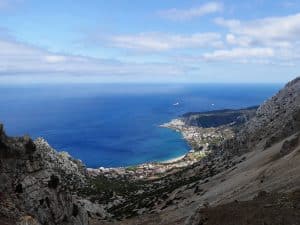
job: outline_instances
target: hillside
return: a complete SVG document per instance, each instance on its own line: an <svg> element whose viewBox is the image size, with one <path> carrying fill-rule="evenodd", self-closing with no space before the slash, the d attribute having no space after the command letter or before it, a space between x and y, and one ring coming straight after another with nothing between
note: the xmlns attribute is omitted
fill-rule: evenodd
<svg viewBox="0 0 300 225"><path fill-rule="evenodd" d="M36 224L46 224L50 225L59 224L87 224L87 213L83 208L79 198L74 194L85 185L86 179L86 172L84 167L81 162L73 159L66 153L58 153L53 149L42 139L38 139L33 142L28 136L17 138L7 137L3 130L3 126L0 126L0 200L0 218L3 217L13 222L20 221L20 224Z"/></svg>

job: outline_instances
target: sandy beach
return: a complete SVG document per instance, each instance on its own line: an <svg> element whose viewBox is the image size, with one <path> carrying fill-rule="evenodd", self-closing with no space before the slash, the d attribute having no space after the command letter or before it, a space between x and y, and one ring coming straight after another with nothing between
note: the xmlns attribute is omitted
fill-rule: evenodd
<svg viewBox="0 0 300 225"><path fill-rule="evenodd" d="M182 155L178 157L169 159L170 160L165 160L158 163L166 164L173 163L174 163L183 159L186 155L185 153L184 155Z"/></svg>

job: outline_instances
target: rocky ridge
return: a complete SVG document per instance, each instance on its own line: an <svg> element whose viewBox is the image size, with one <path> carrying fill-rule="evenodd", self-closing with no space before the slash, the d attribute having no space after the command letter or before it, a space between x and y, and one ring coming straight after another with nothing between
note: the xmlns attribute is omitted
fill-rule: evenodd
<svg viewBox="0 0 300 225"><path fill-rule="evenodd" d="M49 146L47 142L40 138L34 141L26 136L18 138L7 137L1 124L0 129L0 188L0 216L6 217L15 220L20 220L20 224L25 223L28 219L28 224L45 224L49 225L60 224L76 224L80 225L87 224L87 212L80 202L80 198L76 194L79 189L84 187L86 183L86 172L85 168L81 162L73 159L66 153L58 153Z"/></svg>
<svg viewBox="0 0 300 225"><path fill-rule="evenodd" d="M269 147L275 143L300 130L300 78L297 78L290 82L273 97L265 102L257 109L255 117L249 120L242 129L241 128L235 138L224 142L222 148L226 152L235 155L244 153L250 151L259 144L263 144L265 148ZM264 143L260 143L263 139Z"/></svg>

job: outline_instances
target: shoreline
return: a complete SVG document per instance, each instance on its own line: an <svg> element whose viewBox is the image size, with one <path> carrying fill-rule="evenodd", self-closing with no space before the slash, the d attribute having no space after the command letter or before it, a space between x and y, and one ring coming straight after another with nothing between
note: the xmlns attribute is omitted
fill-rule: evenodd
<svg viewBox="0 0 300 225"><path fill-rule="evenodd" d="M137 167L142 165L153 164L169 164L176 163L182 160L187 157L190 152L194 150L192 149L188 150L187 151L187 152L179 156L173 157L172 157L168 159L153 161L146 162L140 163L133 165L124 166L110 167L105 167L101 166L96 168L91 168L87 167L88 170L96 170L100 168L109 169L119 169L124 168L124 169L133 167ZM190 143L189 139L187 139L181 129L174 129L173 127L169 127L168 124L172 124L174 120L175 121L180 121L180 119L176 118L168 122L162 124L158 127L165 128L172 130L176 132L181 133L182 138L189 146L190 144ZM181 125L183 125L182 123Z"/></svg>
<svg viewBox="0 0 300 225"><path fill-rule="evenodd" d="M169 160L158 161L158 163L166 164L175 163L179 161L180 161L185 158L190 151L188 152L187 153L180 156L168 159Z"/></svg>
<svg viewBox="0 0 300 225"><path fill-rule="evenodd" d="M91 176L103 175L109 178L115 178L120 179L124 178L128 179L137 180L142 179L147 180L158 179L181 170L198 162L210 153L210 146L223 140L234 136L233 132L229 127L225 125L217 127L211 127L207 128L189 125L179 118L176 118L159 126L163 128L171 129L175 131L180 132L183 138L190 147L189 151L182 155L165 160L152 162L148 162L136 165L116 168L106 168L102 167L95 169L88 168L88 171Z"/></svg>
<svg viewBox="0 0 300 225"><path fill-rule="evenodd" d="M148 161L141 163L125 166L120 166L110 167L100 166L95 168L89 167L85 167L89 170L93 170L101 168L107 169L122 168L126 168L137 167L141 165L152 164L168 164L175 163L182 160L189 155L190 152L191 154L192 148L185 153L179 156L168 158L170 159L166 159L154 161ZM185 138L184 140L189 144L189 143Z"/></svg>
<svg viewBox="0 0 300 225"><path fill-rule="evenodd" d="M101 166L97 168L93 168L87 167L87 170L91 172L94 172L98 170L107 171L115 171L120 170L118 171L125 170L132 170L137 169L143 167L147 167L151 168L152 167L159 166L163 167L164 166L168 166L177 164L181 162L188 156L191 151L191 150L186 153L177 157L173 157L169 159L165 160L158 161L146 162L134 165L125 166L113 167L103 167Z"/></svg>
<svg viewBox="0 0 300 225"><path fill-rule="evenodd" d="M175 172L185 167L190 166L197 162L208 153L204 150L195 151L194 149L190 149L185 153L179 156L173 157L169 159L157 161L147 162L135 165L129 166L113 167L109 168L101 167L95 169L91 168L87 168L90 175L93 176L103 175L109 178L127 178L135 180L142 179L155 179L163 177L167 175ZM186 128L189 127L184 122L177 118L158 126L160 127L174 130L181 133L182 137L187 143L190 147L192 145L191 139L186 135L187 131L182 127ZM193 135L195 131L191 130L192 133L187 132ZM175 127L170 125L174 125L175 122ZM180 121L180 123L177 122Z"/></svg>
<svg viewBox="0 0 300 225"><path fill-rule="evenodd" d="M234 113L238 112L240 116L248 117L255 112L257 107L249 107L238 110L219 110L208 112L192 113L192 115L187 118L183 116L177 117L165 123L158 125L158 127L172 130L181 134L181 136L189 147L186 152L182 153L182 155L166 159L126 166L108 168L100 167L102 169L110 169L112 170L117 168L125 170L129 168L139 168L137 169L148 167L167 167L168 170L171 167L181 167L183 164L190 165L200 160L204 157L219 143L227 139L233 138L235 136L235 132L232 126L236 123L242 122L236 118L233 122L231 117L227 118L229 112L229 116ZM189 120L197 120L197 118L207 117L211 116L205 120L207 124L203 126L201 124L193 123ZM216 126L211 120L217 116L222 121ZM224 113L227 113L224 118ZM92 170L94 169L90 168L88 169ZM220 116L220 112L222 112Z"/></svg>
<svg viewBox="0 0 300 225"><path fill-rule="evenodd" d="M154 161L150 161L136 164L132 165L125 166L107 167L102 166L95 168L91 168L87 167L88 170L96 170L100 168L109 169L119 169L124 168L124 169L133 167L137 167L142 165L151 164L169 164L176 163L182 160L186 157L188 156L188 154L193 150L191 149L189 150L187 150L187 152L179 156L168 158L170 159L166 159ZM158 127L165 128L172 130L176 132L181 133L182 138L189 146L190 144L190 140L185 137L183 132L179 129L175 129L171 127L169 127L166 125L173 123L173 121L178 121L181 119L175 118L168 122L162 124ZM183 125L182 123L181 125Z"/></svg>
<svg viewBox="0 0 300 225"><path fill-rule="evenodd" d="M169 164L176 163L182 160L186 157L188 156L188 154L193 150L189 150L189 151L184 154L183 154L179 156L173 157L168 159L155 161L150 161L142 163L134 164L135 165L122 166L110 167L106 167L102 166L94 168L90 167L85 167L89 170L96 170L101 168L104 169L124 169L128 168L137 167L142 165L153 164Z"/></svg>

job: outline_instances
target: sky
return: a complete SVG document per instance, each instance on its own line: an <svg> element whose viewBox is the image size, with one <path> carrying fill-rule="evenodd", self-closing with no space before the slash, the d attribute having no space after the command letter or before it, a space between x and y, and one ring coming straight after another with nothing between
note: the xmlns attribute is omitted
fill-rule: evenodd
<svg viewBox="0 0 300 225"><path fill-rule="evenodd" d="M286 82L300 75L300 2L296 0L225 0L221 1L181 0L142 0L53 0L49 1L31 0L0 0L0 83L87 83L104 82L187 83L279 83Z"/></svg>

